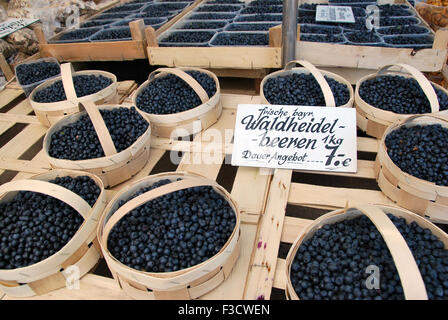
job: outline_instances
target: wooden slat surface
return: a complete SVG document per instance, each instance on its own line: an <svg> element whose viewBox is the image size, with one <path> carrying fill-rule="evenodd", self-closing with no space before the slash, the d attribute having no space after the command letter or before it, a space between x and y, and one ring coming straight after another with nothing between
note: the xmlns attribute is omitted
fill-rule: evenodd
<svg viewBox="0 0 448 320"><path fill-rule="evenodd" d="M292 181L293 170L277 170L273 177L274 170L245 167L239 167L235 170L233 185L229 191L241 209L241 249L240 256L229 278L217 288L205 295L200 299L269 299L273 288L283 289L285 285L285 260L278 257L280 243L291 244L297 236L313 220L289 216L285 211L286 205L326 209L330 210L350 204L368 202L394 205L379 191L375 190L326 186L302 183L298 180ZM195 135L194 141L173 141L164 138L152 137L151 155L148 163L137 175L128 181L117 186L107 192L109 200L123 187L148 175L171 150L185 152L176 170L195 172L216 181L222 168L232 151L232 138L237 106L242 103L255 104L260 102L260 96L249 95L221 94L223 113L219 121L211 127L209 133ZM36 153L31 160L20 160L21 156L44 135L47 129L38 123L28 102L21 97L21 91L12 85L13 89L7 89L0 93L0 135L18 123L25 127L0 149L0 174L7 170L20 172L13 179L22 179L51 169L42 149ZM61 289L35 299L128 299L112 279L88 273L81 281L81 290ZM374 180L373 160L358 160L358 173L307 172L308 175L325 175L332 181L345 178L358 178ZM376 154L378 146L377 140L358 136L357 143L358 151ZM119 82L120 101L130 102L129 96L138 86L132 81ZM224 141L215 141L206 135L214 130L221 133L227 132ZM217 153L215 163L210 164L206 162L210 149ZM1 109L8 105L9 111L1 113Z"/></svg>

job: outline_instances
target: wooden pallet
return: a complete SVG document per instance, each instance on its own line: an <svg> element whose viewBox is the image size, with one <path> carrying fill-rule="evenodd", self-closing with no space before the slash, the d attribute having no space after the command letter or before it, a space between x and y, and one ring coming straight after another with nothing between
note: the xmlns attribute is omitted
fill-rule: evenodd
<svg viewBox="0 0 448 320"><path fill-rule="evenodd" d="M175 141L164 138L153 138L150 160L144 168L132 179L107 191L109 199L122 187L147 175L167 171L188 171L198 173L216 181L228 190L238 203L242 211L241 240L241 254L230 277L219 287L202 297L202 299L259 299L284 298L285 278L285 258L289 247L302 229L320 215L333 209L365 202L395 206L379 189L375 181L373 165L378 145L377 139L358 136L358 170L357 174L330 172L297 172L281 169L273 170L248 167L234 167L229 164L229 156L232 152L233 135L227 135L224 142L213 141L207 134L213 128L223 133L226 129L233 129L237 105L241 103L260 103L260 96L229 94L222 94L223 113L219 121L208 130L188 141ZM16 84L12 84L0 94L0 184L13 179L27 178L34 174L48 171L50 167L42 152L42 141L47 129L39 124L22 92ZM80 280L80 290L60 289L32 299L129 299L119 288L113 279L100 270L107 268L102 260L96 271L87 275ZM133 80L119 83L119 93L124 103L130 103L131 99L127 97L137 88ZM214 150L214 156L219 160L214 164L202 164L208 150ZM181 151L181 162L174 165L170 160L170 155ZM1 299L14 299L4 295ZM194 158L197 164L191 164Z"/></svg>
<svg viewBox="0 0 448 320"><path fill-rule="evenodd" d="M242 242L240 257L230 277L218 288L203 297L203 299L242 299L244 295L244 286L248 273L250 260L259 218L263 212L271 178L270 174L259 174L260 170L256 168L236 168L224 163L227 154L231 153L231 136L223 143L210 142L205 135L198 135L191 141L169 141L171 139L153 138L150 160L144 168L132 179L107 191L109 199L122 187L152 173L177 170L195 172L217 181L228 190L239 204L242 214L241 238ZM10 180L27 178L35 174L49 171L50 167L44 156L42 149L42 140L47 130L37 120L28 101L24 97L23 93L17 83L13 83L0 93L0 138L3 142L0 152L0 182L4 183ZM82 278L80 282L80 290L61 289L33 299L128 299L111 278L91 273ZM252 97L223 94L222 99L224 110L219 122L211 127L224 133L224 129L233 129L237 103L252 101ZM202 143L202 150L215 150L215 155L220 161L215 165L190 164L192 159L202 159L202 153L195 152ZM120 82L118 90L122 100L138 87L133 81ZM182 159L178 165L174 165L169 161L170 151L178 151L183 153ZM247 193L247 185L251 185L251 193ZM4 299L14 299L10 297L0 295ZM129 98L124 103L131 103Z"/></svg>

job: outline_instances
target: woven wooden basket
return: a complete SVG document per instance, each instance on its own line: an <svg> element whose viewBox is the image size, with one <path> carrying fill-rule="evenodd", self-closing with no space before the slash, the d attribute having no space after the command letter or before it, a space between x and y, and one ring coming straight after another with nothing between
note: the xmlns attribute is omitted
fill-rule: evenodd
<svg viewBox="0 0 448 320"><path fill-rule="evenodd" d="M286 260L286 298L294 300L300 299L293 287L290 276L292 263L301 244L306 240L311 238L318 229L328 224L333 224L341 221L355 218L361 215L366 215L374 224L383 237L384 240L389 249L396 266L402 285L405 299L410 300L428 300L426 288L416 262L404 238L392 222L387 216L385 212L393 214L394 216L403 218L409 223L414 221L423 228L427 228L444 243L446 249L448 246L448 236L439 228L430 222L418 215L403 209L386 206L362 205L360 206L338 210L330 212L320 217L302 231L296 239L289 251Z"/></svg>
<svg viewBox="0 0 448 320"><path fill-rule="evenodd" d="M353 89L351 85L347 80L336 74L326 71L317 69L316 67L307 61L303 60L293 60L288 63L283 70L278 71L270 74L264 77L260 85L260 96L262 104L271 104L264 95L264 86L268 79L275 78L282 76L287 76L295 73L299 74L303 73L308 74L312 74L320 86L322 90L324 97L326 106L336 107L336 103L332 92L327 82L324 77L325 76L329 77L343 84L348 88L350 93L350 97L349 101L345 104L337 107L353 107L354 96ZM297 64L304 66L300 68L292 68Z"/></svg>
<svg viewBox="0 0 448 320"><path fill-rule="evenodd" d="M97 175L103 182L105 187L111 187L129 179L139 172L146 164L149 158L150 151L151 129L149 125L146 132L141 136L128 148L118 153L115 148L114 144L98 108L102 110L112 109L120 107L128 107L129 106L103 105L98 107L89 101L83 103L85 111L65 117L53 125L48 131L44 139L43 148L46 156L50 164L53 168L60 168L85 171ZM94 126L102 147L106 156L99 158L84 160L69 160L53 158L49 154L49 149L51 141L51 136L65 125L76 122L82 116L87 113L88 114Z"/></svg>
<svg viewBox="0 0 448 320"><path fill-rule="evenodd" d="M448 186L439 186L434 183L417 178L401 170L390 158L387 152L385 141L387 135L403 126L409 126L435 124L440 124L445 127L448 127L448 117L443 117L439 115L427 115L423 116L415 115L399 121L394 124L387 129L382 138L375 163L375 172L379 186L384 194L402 207L424 216L428 217L431 221L441 223L448 223Z"/></svg>
<svg viewBox="0 0 448 320"><path fill-rule="evenodd" d="M448 111L439 111L439 102L435 91L430 84L432 84L437 88L448 94L448 90L437 84L429 81L422 73L412 66L404 64L396 64L394 65L387 65L379 69L376 73L368 75L357 81L355 92L355 105L357 112L357 124L359 128L367 134L376 138L381 139L388 126L397 121L402 120L412 115L410 114L399 114L377 108L369 104L362 99L359 94L360 87L365 81L384 75L399 75L408 78L414 78L418 83L424 92L430 103L432 114L448 114ZM406 73L388 70L393 67L400 67L408 72Z"/></svg>
<svg viewBox="0 0 448 320"><path fill-rule="evenodd" d="M175 172L158 174L144 178L135 183L124 188L113 198L104 211L98 227L98 235L103 253L108 266L119 285L128 295L136 299L154 299L158 300L165 299L195 299L217 287L228 277L239 255L240 240L240 215L237 205L226 190L213 181L190 173ZM108 249L107 244L108 235L115 224L124 216L137 207L146 202L169 193L197 186L212 186L214 190L224 197L234 210L236 217L236 225L231 235L226 243L216 255L205 261L189 268L172 272L154 273L144 272L133 269L125 265L112 256ZM123 207L118 207L120 200L127 200L140 189L151 185L162 179L169 179L173 182L147 192L129 201ZM176 181L179 177L183 180Z"/></svg>
<svg viewBox="0 0 448 320"><path fill-rule="evenodd" d="M67 115L74 114L80 112L79 103L90 101L96 104L113 103L119 103L116 101L117 93L117 79L115 75L108 72L96 70L91 70L74 72L70 63L61 64L61 76L49 80L36 87L32 92L29 98L32 107L39 121L45 126L49 127ZM96 93L81 97L77 97L73 81L73 76L78 76L80 75L100 75L112 79L112 84ZM46 103L42 103L34 101L35 93L50 86L54 83L61 80L66 94L67 100L58 102Z"/></svg>
<svg viewBox="0 0 448 320"><path fill-rule="evenodd" d="M222 112L222 105L220 101L220 86L217 76L213 73L204 69L188 67L180 68L160 68L152 72L147 80L138 88L133 96L133 104L137 107L137 98L150 82L157 78L165 76L169 74L173 74L183 80L194 90L201 100L202 104L192 109L174 114L150 114L142 111L150 122L152 127L152 134L156 136L170 138L187 136L201 132L217 122ZM197 81L184 71L198 71L206 74L215 80L216 88L216 93L210 98L207 93Z"/></svg>
<svg viewBox="0 0 448 320"><path fill-rule="evenodd" d="M0 270L0 290L8 295L16 297L26 297L38 295L66 286L67 280L72 274L69 267L74 266L79 268L79 276L81 277L94 268L101 256L101 250L96 235L98 221L107 201L103 185L99 178L91 174L77 171L61 170L53 170L46 173L34 176L29 179L13 181L0 186L1 202L10 201L20 191L29 191L38 192L59 199L72 207L84 218L84 222L72 238L61 250L49 257L39 262L26 267L8 270ZM88 175L101 188L101 192L93 208L80 196L65 188L48 182L54 178L67 176L74 177Z"/></svg>

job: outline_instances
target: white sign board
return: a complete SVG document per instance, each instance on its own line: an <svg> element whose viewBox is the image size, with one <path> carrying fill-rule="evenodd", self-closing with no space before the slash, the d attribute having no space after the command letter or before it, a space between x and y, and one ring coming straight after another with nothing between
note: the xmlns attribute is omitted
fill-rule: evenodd
<svg viewBox="0 0 448 320"><path fill-rule="evenodd" d="M357 172L356 110L353 108L287 106L267 105L239 104L236 119L232 160L232 165L257 167L346 172Z"/></svg>
<svg viewBox="0 0 448 320"><path fill-rule="evenodd" d="M315 20L321 22L328 22L349 23L355 23L354 15L351 6L331 6L317 5L316 10L316 15Z"/></svg>
<svg viewBox="0 0 448 320"><path fill-rule="evenodd" d="M37 19L26 19L22 18L16 19L17 18L12 18L0 23L0 38L2 38L31 24L39 20Z"/></svg>

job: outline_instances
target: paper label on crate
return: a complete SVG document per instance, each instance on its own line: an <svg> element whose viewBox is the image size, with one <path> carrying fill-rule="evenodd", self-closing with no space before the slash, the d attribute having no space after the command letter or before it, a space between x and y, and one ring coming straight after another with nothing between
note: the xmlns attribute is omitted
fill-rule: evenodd
<svg viewBox="0 0 448 320"><path fill-rule="evenodd" d="M352 8L349 6L331 6L317 5L316 10L316 15L315 20L321 22L328 22L349 23L355 23L355 20Z"/></svg>
<svg viewBox="0 0 448 320"><path fill-rule="evenodd" d="M0 38L2 38L21 29L26 27L31 24L38 21L38 19L29 19L21 18L15 19L17 18L12 18L0 23Z"/></svg>
<svg viewBox="0 0 448 320"><path fill-rule="evenodd" d="M239 104L236 118L232 159L232 165L239 166L309 170L351 172L357 172L356 110L352 108L316 107L273 105Z"/></svg>

